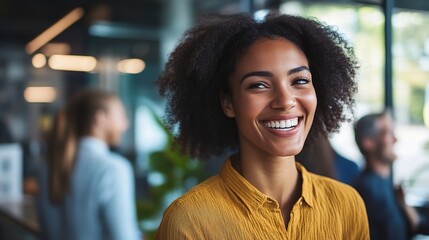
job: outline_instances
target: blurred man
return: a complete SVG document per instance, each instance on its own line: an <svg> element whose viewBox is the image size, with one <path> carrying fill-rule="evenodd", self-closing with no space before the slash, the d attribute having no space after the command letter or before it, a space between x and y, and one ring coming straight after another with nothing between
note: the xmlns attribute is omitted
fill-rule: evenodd
<svg viewBox="0 0 429 240"><path fill-rule="evenodd" d="M394 151L394 145L397 140L394 134L394 126L392 118L388 112L384 112L366 115L359 120L354 126L355 138L357 144L366 161L366 168L358 177L355 186L358 191L361 195L366 205L370 228L371 240L396 240L409 239L416 231L419 225L420 219L417 211L413 208L406 205L404 200L404 196L401 189L397 195L392 185L391 167L397 156Z"/></svg>

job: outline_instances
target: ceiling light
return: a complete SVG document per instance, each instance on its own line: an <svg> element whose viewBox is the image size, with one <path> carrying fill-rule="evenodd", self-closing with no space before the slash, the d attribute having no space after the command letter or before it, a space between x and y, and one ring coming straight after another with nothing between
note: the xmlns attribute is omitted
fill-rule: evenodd
<svg viewBox="0 0 429 240"><path fill-rule="evenodd" d="M137 74L143 71L145 67L145 63L143 60L135 58L131 59L125 59L120 61L117 65L117 70L122 73L135 74Z"/></svg>
<svg viewBox="0 0 429 240"><path fill-rule="evenodd" d="M49 59L48 63L49 67L55 70L73 71L77 71L90 72L94 70L97 64L97 59L96 61L95 57L90 56L70 55L52 55Z"/></svg>
<svg viewBox="0 0 429 240"><path fill-rule="evenodd" d="M53 87L46 86L42 87L38 87L34 86L35 87L27 87L24 92L24 97L27 102L32 103L48 103L52 102L56 99L57 93L55 88Z"/></svg>
<svg viewBox="0 0 429 240"><path fill-rule="evenodd" d="M58 35L77 21L83 16L84 12L85 11L81 8L76 8L69 13L39 35L31 41L26 45L26 50L28 54L32 54L43 46Z"/></svg>
<svg viewBox="0 0 429 240"><path fill-rule="evenodd" d="M46 62L46 58L43 54L39 53L37 54L35 54L32 59L32 63L33 67L37 68L41 68L45 66L47 61Z"/></svg>

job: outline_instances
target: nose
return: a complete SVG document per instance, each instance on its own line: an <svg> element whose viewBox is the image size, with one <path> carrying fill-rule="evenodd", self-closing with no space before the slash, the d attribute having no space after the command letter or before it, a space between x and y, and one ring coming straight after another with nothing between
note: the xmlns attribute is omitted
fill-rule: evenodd
<svg viewBox="0 0 429 240"><path fill-rule="evenodd" d="M280 109L285 110L293 108L296 104L296 97L294 91L287 86L280 86L275 89L271 103L271 107L274 109Z"/></svg>

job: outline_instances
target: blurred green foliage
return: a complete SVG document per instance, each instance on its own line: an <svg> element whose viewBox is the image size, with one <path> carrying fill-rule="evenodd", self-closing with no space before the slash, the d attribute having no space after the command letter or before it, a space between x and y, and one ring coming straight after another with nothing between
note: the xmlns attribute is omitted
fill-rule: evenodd
<svg viewBox="0 0 429 240"><path fill-rule="evenodd" d="M164 124L161 118L152 110L151 111L152 115L159 127L163 129L168 139L167 143L164 149L160 151L151 152L149 159L149 172L156 173L160 176L163 176L160 185L150 186L149 195L145 199L137 201L137 212L139 221L156 221L161 219L164 210L171 202L170 196L178 193L183 194L191 188L204 180L208 177L208 174L204 171L202 162L191 158L183 154L179 151L178 147L174 145L174 136ZM146 239L152 239L156 229L144 229L144 232Z"/></svg>

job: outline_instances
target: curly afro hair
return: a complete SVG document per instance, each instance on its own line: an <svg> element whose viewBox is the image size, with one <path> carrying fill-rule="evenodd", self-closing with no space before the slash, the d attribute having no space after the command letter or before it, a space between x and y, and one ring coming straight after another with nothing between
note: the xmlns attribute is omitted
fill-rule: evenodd
<svg viewBox="0 0 429 240"><path fill-rule="evenodd" d="M166 99L166 124L171 128L178 126L179 131L176 137L176 142L184 153L197 158L206 158L224 151L238 148L238 134L235 119L228 118L224 113L221 106L220 92L229 93L228 84L229 78L240 58L251 45L260 38L279 39L286 39L297 45L305 54L308 60L317 97L318 103L313 124L306 142L310 141L317 135L338 131L341 122L350 120L347 109L353 113L354 101L354 94L357 89L354 79L358 65L353 50L338 32L314 19L309 19L297 16L270 14L262 21L254 20L250 14L213 15L207 18L197 26L187 31L179 44L171 54L163 72L158 80L160 95Z"/></svg>

